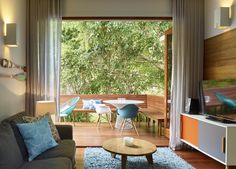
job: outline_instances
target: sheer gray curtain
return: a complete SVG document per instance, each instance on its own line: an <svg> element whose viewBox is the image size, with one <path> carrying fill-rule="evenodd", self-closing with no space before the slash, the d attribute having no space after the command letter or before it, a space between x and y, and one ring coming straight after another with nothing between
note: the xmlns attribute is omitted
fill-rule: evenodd
<svg viewBox="0 0 236 169"><path fill-rule="evenodd" d="M58 108L59 98L59 84L60 58L60 54L61 20L61 5L60 0L27 0L27 55L26 59L27 65L27 77L26 106L26 110L29 114L34 115L35 113L35 102L38 100L55 100Z"/></svg>
<svg viewBox="0 0 236 169"><path fill-rule="evenodd" d="M189 97L194 98L198 98L199 81L202 80L203 64L203 58L204 36L204 0L173 0L173 44L172 77L171 96L172 104L171 102L170 136L170 147L174 149L178 148L181 144L180 137L181 132L181 128L180 113L184 112L186 98Z"/></svg>

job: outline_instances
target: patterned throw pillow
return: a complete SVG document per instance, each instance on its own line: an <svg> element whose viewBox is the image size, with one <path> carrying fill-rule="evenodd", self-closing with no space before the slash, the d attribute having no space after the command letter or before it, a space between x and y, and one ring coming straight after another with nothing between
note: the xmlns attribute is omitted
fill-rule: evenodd
<svg viewBox="0 0 236 169"><path fill-rule="evenodd" d="M45 117L40 120L32 123L20 123L16 124L23 138L26 145L29 157L28 160L31 161L36 157L45 151L58 145L52 136L52 135L48 121L48 119L49 118Z"/></svg>
<svg viewBox="0 0 236 169"><path fill-rule="evenodd" d="M23 118L24 122L29 123L35 122L40 120L45 117L49 118L48 119L49 124L53 138L58 142L60 140L61 140L57 129L52 120L51 117L50 113L46 113L45 115L37 117L25 116L23 116Z"/></svg>
<svg viewBox="0 0 236 169"><path fill-rule="evenodd" d="M102 100L82 100L83 102L83 109L94 110L95 110L95 106L93 105L98 104L102 104Z"/></svg>

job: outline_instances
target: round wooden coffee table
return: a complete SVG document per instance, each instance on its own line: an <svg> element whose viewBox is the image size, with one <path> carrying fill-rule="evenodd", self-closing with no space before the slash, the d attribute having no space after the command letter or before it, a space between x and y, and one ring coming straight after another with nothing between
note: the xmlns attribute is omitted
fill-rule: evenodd
<svg viewBox="0 0 236 169"><path fill-rule="evenodd" d="M116 153L117 154L121 155L121 162L122 160L121 168L124 169L126 168L127 156L146 156L147 160L150 163L148 164L153 164L153 161L152 154L157 151L155 150L157 149L155 145L147 141L139 139L134 139L134 145L130 147L123 144L123 138L112 138L114 139L110 139L104 142L102 147L107 151L111 153L113 158L115 158Z"/></svg>

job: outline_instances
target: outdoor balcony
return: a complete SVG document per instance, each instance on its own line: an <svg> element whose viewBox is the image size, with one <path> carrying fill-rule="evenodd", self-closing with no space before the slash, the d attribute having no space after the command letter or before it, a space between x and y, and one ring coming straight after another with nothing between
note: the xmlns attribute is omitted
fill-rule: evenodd
<svg viewBox="0 0 236 169"><path fill-rule="evenodd" d="M103 101L108 100L112 100L120 98L124 98L128 100L134 100L143 101L143 103L138 105L139 109L138 116L135 121L139 135L138 137L133 129L124 129L122 136L129 136L142 139L147 140L153 143L158 146L168 146L169 139L166 136L164 120L165 108L164 96L144 95L133 95L129 94L125 95L116 95L108 94L96 95L93 94L89 95L61 95L61 104L72 98L79 96L80 99L71 115L67 117L64 122L63 122L63 118L61 123L66 123L69 124L74 125L73 130L73 135L76 142L77 147L97 147L102 145L103 141L112 138L117 137L121 137L121 133L119 128L112 129L106 121L102 122L98 128L96 125L96 120L98 116L95 110L83 110L83 100L101 100ZM111 108L112 112L112 125L115 126L116 118L116 109L113 105L107 104Z"/></svg>

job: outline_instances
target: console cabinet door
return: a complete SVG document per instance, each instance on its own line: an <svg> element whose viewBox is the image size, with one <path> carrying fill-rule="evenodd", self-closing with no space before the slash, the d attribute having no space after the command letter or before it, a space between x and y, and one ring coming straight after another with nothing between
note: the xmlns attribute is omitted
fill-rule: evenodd
<svg viewBox="0 0 236 169"><path fill-rule="evenodd" d="M225 162L225 146L226 132L226 128L215 125L210 124L205 122L199 121L199 149L210 155L223 162Z"/></svg>
<svg viewBox="0 0 236 169"><path fill-rule="evenodd" d="M190 117L183 115L181 115L182 132L180 133L182 133L181 138L191 144L197 147L198 147L198 133L199 133L198 129L199 127L198 123L199 121Z"/></svg>
<svg viewBox="0 0 236 169"><path fill-rule="evenodd" d="M235 126L227 127L227 131L226 134L227 132L226 147L226 155L227 153L226 160L226 164L230 166L236 166L236 147L235 149L236 145L236 126L234 125Z"/></svg>

